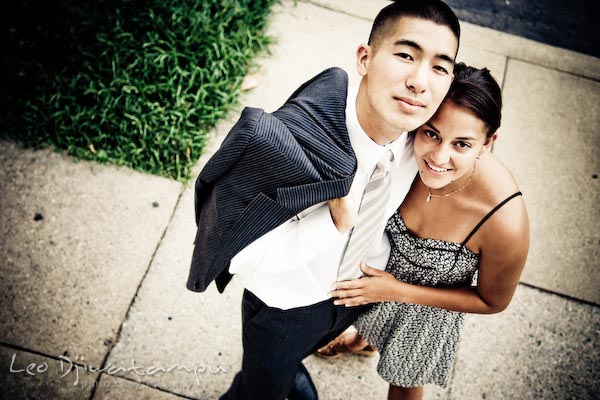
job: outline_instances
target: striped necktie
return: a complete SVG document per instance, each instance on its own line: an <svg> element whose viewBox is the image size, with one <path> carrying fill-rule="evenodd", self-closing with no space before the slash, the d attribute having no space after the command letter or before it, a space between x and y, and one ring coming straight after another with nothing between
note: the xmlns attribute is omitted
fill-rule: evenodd
<svg viewBox="0 0 600 400"><path fill-rule="evenodd" d="M377 231L382 227L382 218L385 212L390 192L391 187L390 183L391 179L389 174L393 158L393 154L391 150L387 150L376 166L368 182L364 192L362 198L357 221L353 229L349 240L341 263L338 272L337 281L353 279L363 276L360 270L360 264L370 246L375 241L375 235L382 233Z"/></svg>

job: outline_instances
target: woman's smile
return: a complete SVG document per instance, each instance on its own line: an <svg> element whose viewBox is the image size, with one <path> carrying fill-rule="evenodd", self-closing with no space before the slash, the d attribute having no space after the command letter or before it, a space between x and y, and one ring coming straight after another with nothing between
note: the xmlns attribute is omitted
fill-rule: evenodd
<svg viewBox="0 0 600 400"><path fill-rule="evenodd" d="M442 173L452 170L449 168L444 168L435 166L427 161L428 160L423 160L428 169L435 173Z"/></svg>

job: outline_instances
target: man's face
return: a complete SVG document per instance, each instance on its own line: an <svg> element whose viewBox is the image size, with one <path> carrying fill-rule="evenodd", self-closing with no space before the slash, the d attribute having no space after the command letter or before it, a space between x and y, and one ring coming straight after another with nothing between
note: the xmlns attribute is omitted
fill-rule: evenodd
<svg viewBox="0 0 600 400"><path fill-rule="evenodd" d="M362 127L375 141L381 144L394 140L403 132L414 130L428 120L436 111L446 94L453 79L454 58L458 47L457 39L448 27L418 18L404 17L396 21L396 27L393 34L383 38L375 48L365 45L360 46L357 53L357 66L362 78L357 105L358 116Z"/></svg>

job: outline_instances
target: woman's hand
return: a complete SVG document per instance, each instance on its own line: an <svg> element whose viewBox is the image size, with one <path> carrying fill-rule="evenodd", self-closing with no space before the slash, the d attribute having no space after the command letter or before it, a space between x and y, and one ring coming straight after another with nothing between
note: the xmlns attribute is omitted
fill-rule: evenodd
<svg viewBox="0 0 600 400"><path fill-rule="evenodd" d="M340 233L347 233L356 223L358 216L358 206L355 201L353 195L350 194L344 197L329 200L328 203L333 222Z"/></svg>
<svg viewBox="0 0 600 400"><path fill-rule="evenodd" d="M387 272L372 268L361 262L361 269L366 275L361 278L347 281L335 282L335 289L329 293L333 296L338 298L333 303L337 305L355 306L384 301L400 301L400 292L404 283L398 280L391 274Z"/></svg>

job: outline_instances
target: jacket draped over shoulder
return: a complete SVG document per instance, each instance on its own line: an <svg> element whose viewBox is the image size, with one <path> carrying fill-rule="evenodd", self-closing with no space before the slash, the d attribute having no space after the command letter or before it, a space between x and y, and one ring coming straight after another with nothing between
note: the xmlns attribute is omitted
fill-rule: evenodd
<svg viewBox="0 0 600 400"><path fill-rule="evenodd" d="M323 72L301 86L282 107L273 113L267 113L260 109L246 108L217 151L198 176L195 187L195 208L197 231L187 288L194 291L204 291L214 279L221 293L231 278L228 269L231 259L244 247L312 205L345 195L349 192L357 164L349 139L345 121L345 111L348 82L347 74L339 68L331 68Z"/></svg>

